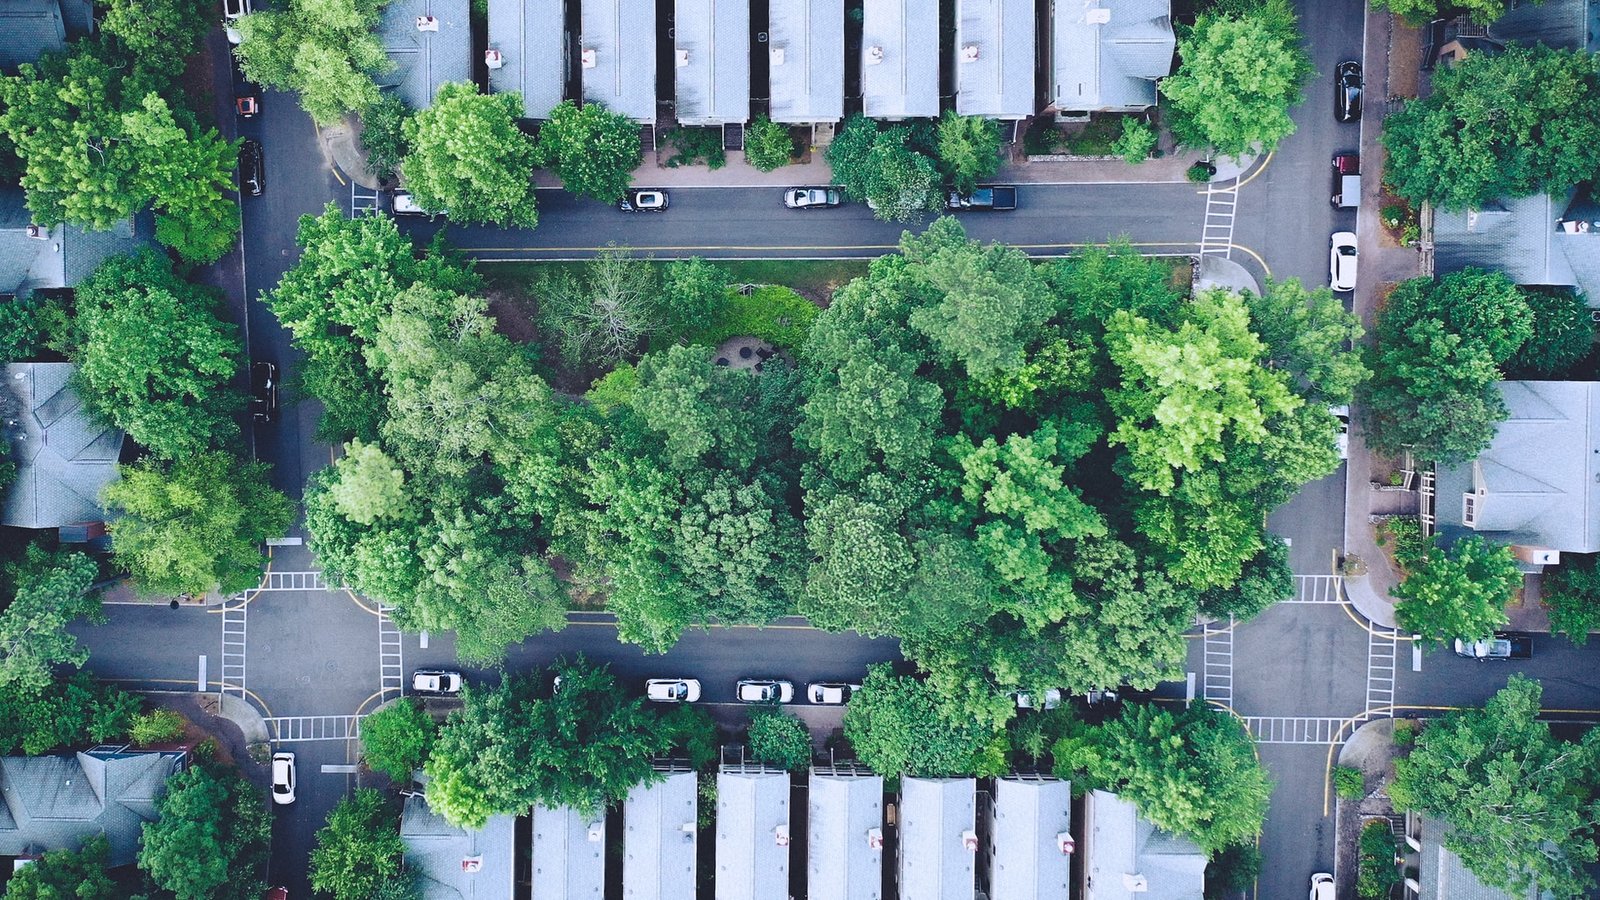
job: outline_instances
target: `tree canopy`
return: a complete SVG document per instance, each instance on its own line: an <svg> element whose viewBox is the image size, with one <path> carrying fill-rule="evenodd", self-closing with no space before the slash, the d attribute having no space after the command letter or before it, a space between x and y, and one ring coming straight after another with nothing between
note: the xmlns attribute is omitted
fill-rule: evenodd
<svg viewBox="0 0 1600 900"><path fill-rule="evenodd" d="M537 164L555 172L567 190L608 204L621 200L631 182L631 172L643 162L639 124L624 114L608 110L602 103L586 102L581 107L572 101L562 101L541 126L534 158Z"/></svg>
<svg viewBox="0 0 1600 900"><path fill-rule="evenodd" d="M0 613L0 684L25 692L41 692L52 685L54 668L61 664L78 667L88 660L88 652L65 627L79 617L97 622L103 621L99 596L90 589L97 578L98 566L89 556L75 552L49 553L35 544L28 547L24 559L9 572L16 591L9 604Z"/></svg>
<svg viewBox="0 0 1600 900"><path fill-rule="evenodd" d="M826 157L836 180L851 198L866 201L883 221L908 221L940 207L939 173L934 159L910 145L912 130L904 126L894 126L881 131L874 120L857 115L849 118L827 150Z"/></svg>
<svg viewBox="0 0 1600 900"><path fill-rule="evenodd" d="M154 802L158 818L143 825L138 864L157 886L184 900L256 900L266 888L265 876L270 844L272 819L263 793L232 771L202 761L168 778L164 793Z"/></svg>
<svg viewBox="0 0 1600 900"><path fill-rule="evenodd" d="M517 93L480 94L473 84L447 83L440 87L431 106L404 120L403 132L408 151L401 166L407 188L422 208L448 214L454 221L532 228L538 223L532 174L535 160L535 143L516 127L523 106Z"/></svg>
<svg viewBox="0 0 1600 900"><path fill-rule="evenodd" d="M421 768L431 751L439 729L419 701L403 698L364 718L361 727L362 757L371 769L388 775L393 781L405 783L416 769Z"/></svg>
<svg viewBox="0 0 1600 900"><path fill-rule="evenodd" d="M1476 534L1456 541L1448 552L1431 546L1420 563L1391 593L1399 602L1394 610L1400 626L1432 643L1447 643L1458 638L1472 640L1485 637L1508 622L1505 608L1522 585L1523 578L1509 546L1492 544Z"/></svg>
<svg viewBox="0 0 1600 900"><path fill-rule="evenodd" d="M234 49L241 69L249 80L275 89L298 92L302 108L320 125L331 125L346 113L364 111L380 98L374 76L390 71L394 66L375 32L385 0L290 0L286 9L256 11L234 23L243 39Z"/></svg>
<svg viewBox="0 0 1600 900"><path fill-rule="evenodd" d="M117 886L107 873L109 843L103 835L92 835L77 850L60 849L47 852L27 866L16 871L6 883L5 897L9 900L60 900L67 897L76 900L115 900L119 896Z"/></svg>
<svg viewBox="0 0 1600 900"><path fill-rule="evenodd" d="M860 691L854 693L845 712L844 733L860 760L873 770L888 775L945 776L997 774L1003 763L1003 752L997 762L993 753L997 744L1003 746L1003 734L944 707L937 693L915 678L894 675L887 664L872 665Z"/></svg>
<svg viewBox="0 0 1600 900"><path fill-rule="evenodd" d="M1411 26L1418 27L1449 14L1466 13L1476 25L1490 25L1503 16L1507 7L1507 0L1372 0L1374 9L1385 9L1402 18Z"/></svg>
<svg viewBox="0 0 1600 900"><path fill-rule="evenodd" d="M353 794L343 799L329 814L326 825L316 833L317 846L311 850L310 879L313 890L330 895L337 900L368 900L379 895L385 884L402 880L402 866L405 847L398 830L399 813L382 793L372 788L358 787Z"/></svg>

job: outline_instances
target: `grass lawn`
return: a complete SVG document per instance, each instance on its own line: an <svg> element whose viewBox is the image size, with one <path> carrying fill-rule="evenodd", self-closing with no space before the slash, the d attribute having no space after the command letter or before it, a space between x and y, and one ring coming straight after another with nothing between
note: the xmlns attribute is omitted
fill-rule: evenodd
<svg viewBox="0 0 1600 900"><path fill-rule="evenodd" d="M863 258L834 260L764 259L715 260L716 264L730 273L732 283L771 284L785 285L814 300L827 298L836 289L855 277L865 274L870 259ZM586 264L581 262L513 262L509 263L479 263L477 269L492 281L532 284L541 274L565 271L575 272Z"/></svg>

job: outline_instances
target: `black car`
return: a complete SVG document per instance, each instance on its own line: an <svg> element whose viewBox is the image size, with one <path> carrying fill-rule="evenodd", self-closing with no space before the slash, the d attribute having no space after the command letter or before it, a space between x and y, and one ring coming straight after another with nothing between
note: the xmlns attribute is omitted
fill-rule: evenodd
<svg viewBox="0 0 1600 900"><path fill-rule="evenodd" d="M1360 63L1352 60L1339 63L1335 70L1335 117L1338 122L1355 122L1361 119L1362 68Z"/></svg>
<svg viewBox="0 0 1600 900"><path fill-rule="evenodd" d="M262 145L257 141L247 138L240 147L239 164L241 191L251 196L261 196L264 192L264 163Z"/></svg>
<svg viewBox="0 0 1600 900"><path fill-rule="evenodd" d="M274 421L277 409L277 369L274 363L262 361L252 364L250 371L250 398L248 407L252 420L266 423Z"/></svg>

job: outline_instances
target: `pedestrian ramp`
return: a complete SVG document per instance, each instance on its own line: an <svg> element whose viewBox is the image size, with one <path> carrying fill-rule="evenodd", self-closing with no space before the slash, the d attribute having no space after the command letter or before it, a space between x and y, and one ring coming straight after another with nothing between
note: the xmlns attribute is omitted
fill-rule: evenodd
<svg viewBox="0 0 1600 900"><path fill-rule="evenodd" d="M360 737L360 716L301 716L297 717L270 717L264 719L269 731L270 739L275 743L326 741L346 741Z"/></svg>
<svg viewBox="0 0 1600 900"><path fill-rule="evenodd" d="M1339 737L1344 725L1351 720L1340 717L1254 717L1246 716L1241 719L1258 744L1328 744Z"/></svg>
<svg viewBox="0 0 1600 900"><path fill-rule="evenodd" d="M1294 596L1280 602L1311 604L1335 604L1344 602L1342 587L1342 577L1335 575L1295 575L1296 588Z"/></svg>

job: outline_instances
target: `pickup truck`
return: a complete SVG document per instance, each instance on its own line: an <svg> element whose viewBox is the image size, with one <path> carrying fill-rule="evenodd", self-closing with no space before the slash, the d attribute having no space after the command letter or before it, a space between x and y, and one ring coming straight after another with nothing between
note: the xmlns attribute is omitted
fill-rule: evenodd
<svg viewBox="0 0 1600 900"><path fill-rule="evenodd" d="M1015 186L1005 185L981 185L970 194L963 194L952 191L947 194L945 208L950 211L989 210L1001 211L1017 209L1017 190Z"/></svg>
<svg viewBox="0 0 1600 900"><path fill-rule="evenodd" d="M1532 635L1518 632L1495 632L1492 636L1478 640L1456 639L1454 643L1455 652L1459 656L1480 661L1487 660L1531 659L1532 655Z"/></svg>

